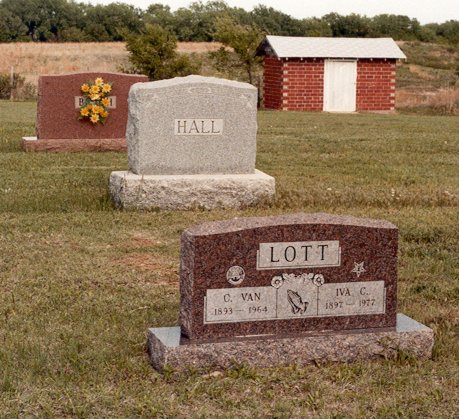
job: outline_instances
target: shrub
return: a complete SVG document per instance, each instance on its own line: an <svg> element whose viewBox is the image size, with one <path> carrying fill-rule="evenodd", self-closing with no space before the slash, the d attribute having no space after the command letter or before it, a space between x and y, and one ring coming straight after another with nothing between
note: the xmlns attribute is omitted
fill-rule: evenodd
<svg viewBox="0 0 459 419"><path fill-rule="evenodd" d="M16 99L21 100L34 99L36 96L36 88L31 82L26 82L25 78L19 74L15 73L11 74L4 73L0 75L0 99Z"/></svg>
<svg viewBox="0 0 459 419"><path fill-rule="evenodd" d="M188 56L176 53L177 39L173 34L158 25L147 25L145 31L140 35L128 38L126 46L129 53L129 58L132 68L125 71L128 72L138 72L146 75L152 80L158 80L187 75L199 72L198 66L190 61Z"/></svg>
<svg viewBox="0 0 459 419"><path fill-rule="evenodd" d="M257 48L265 34L256 26L241 25L230 18L218 18L216 24L216 31L214 35L216 40L220 41L224 45L233 49L236 60L231 60L227 49L222 48L216 53L212 55L216 62L217 67L229 64L233 66L236 65L243 69L247 76L247 81L252 84L255 84L254 75L262 60L260 57L256 56L256 52Z"/></svg>

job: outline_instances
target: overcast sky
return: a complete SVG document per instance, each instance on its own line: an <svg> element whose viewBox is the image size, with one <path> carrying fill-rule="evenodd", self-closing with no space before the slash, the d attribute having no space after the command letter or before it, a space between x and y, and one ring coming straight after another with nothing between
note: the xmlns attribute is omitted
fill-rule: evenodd
<svg viewBox="0 0 459 419"><path fill-rule="evenodd" d="M411 18L416 18L423 24L433 22L441 23L450 19L459 20L459 0L279 0L226 0L227 4L233 7L241 7L249 11L256 5L261 4L277 9L296 18L315 17L320 17L330 12L336 12L343 15L354 13L371 16L383 13L405 15ZM164 1L146 0L86 0L93 4L108 4L117 1L134 5L145 10L150 4L157 3L169 5L172 10L189 6L192 0L168 0Z"/></svg>

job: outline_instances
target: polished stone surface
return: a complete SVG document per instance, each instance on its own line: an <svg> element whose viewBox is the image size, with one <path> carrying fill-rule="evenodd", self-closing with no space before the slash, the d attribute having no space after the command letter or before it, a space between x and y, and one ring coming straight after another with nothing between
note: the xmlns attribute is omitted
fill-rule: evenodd
<svg viewBox="0 0 459 419"><path fill-rule="evenodd" d="M132 75L117 73L89 72L58 75L44 75L39 77L38 86L38 94L36 132L37 141L33 142L24 138L22 144L24 149L28 151L53 151L57 152L78 151L126 151L126 144L125 139L128 109L127 99L130 87L136 83L148 81L148 77L141 75ZM104 81L113 83L112 98L112 104L109 110L109 115L104 125L100 124L95 125L88 121L79 120L79 110L77 100L82 94L80 89L82 84L89 81L93 81L98 77L102 77Z"/></svg>
<svg viewBox="0 0 459 419"><path fill-rule="evenodd" d="M318 213L320 214L293 214L280 216L241 218L223 221L208 222L190 227L181 236L181 267L180 280L182 333L192 341L252 335L283 335L286 331L299 334L309 331L385 328L395 327L396 307L398 230L391 222Z"/></svg>

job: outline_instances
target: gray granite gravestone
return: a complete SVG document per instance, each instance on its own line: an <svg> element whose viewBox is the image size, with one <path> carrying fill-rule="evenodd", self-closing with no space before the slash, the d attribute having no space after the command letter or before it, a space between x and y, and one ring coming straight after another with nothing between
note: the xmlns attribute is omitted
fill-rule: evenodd
<svg viewBox="0 0 459 419"><path fill-rule="evenodd" d="M211 367L229 367L233 362L246 363L252 366L270 366L312 362L347 361L395 356L399 349L417 357L430 357L433 344L433 330L396 311L398 229L387 221L323 214L296 214L285 216L246 218L206 223L191 227L182 234L180 288L181 298L180 327L149 329L149 351L153 366L161 371L166 364L177 370Z"/></svg>
<svg viewBox="0 0 459 419"><path fill-rule="evenodd" d="M110 182L112 198L117 206L125 208L138 208L187 209L196 207L213 208L244 207L271 200L274 193L274 179L255 169L257 120L257 89L251 85L235 81L197 76L186 77L134 85L129 93L129 109L127 133L129 172L112 172Z"/></svg>

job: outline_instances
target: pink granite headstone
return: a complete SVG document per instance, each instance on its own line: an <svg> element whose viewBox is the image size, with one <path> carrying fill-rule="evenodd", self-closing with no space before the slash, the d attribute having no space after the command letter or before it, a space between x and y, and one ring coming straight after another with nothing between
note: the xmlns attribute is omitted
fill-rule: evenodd
<svg viewBox="0 0 459 419"><path fill-rule="evenodd" d="M23 141L24 149L32 151L117 151L126 150L125 132L127 123L128 107L127 97L131 86L135 83L148 81L147 76L112 73L91 72L60 75L48 75L40 76L38 84L38 95L36 137L25 137ZM92 81L101 76L107 82L112 83L112 90L110 97L109 116L104 124L94 124L87 120L79 120L79 109L82 97L81 84Z"/></svg>
<svg viewBox="0 0 459 419"><path fill-rule="evenodd" d="M192 340L212 339L228 337L258 335L288 335L314 331L355 329L394 328L396 319L396 296L398 228L387 221L323 214L296 214L283 216L246 218L223 221L209 222L191 227L182 234L181 269L181 317L182 333Z"/></svg>
<svg viewBox="0 0 459 419"><path fill-rule="evenodd" d="M208 222L190 227L182 233L180 288L181 299L180 326L148 329L148 349L152 365L160 371L209 370L243 364L252 367L270 367L284 365L302 365L314 362L351 362L359 360L396 358L400 351L415 358L430 358L435 338L431 329L396 311L397 295L397 264L398 228L388 221L318 213L314 214L297 214L268 217L238 218L232 220Z"/></svg>

